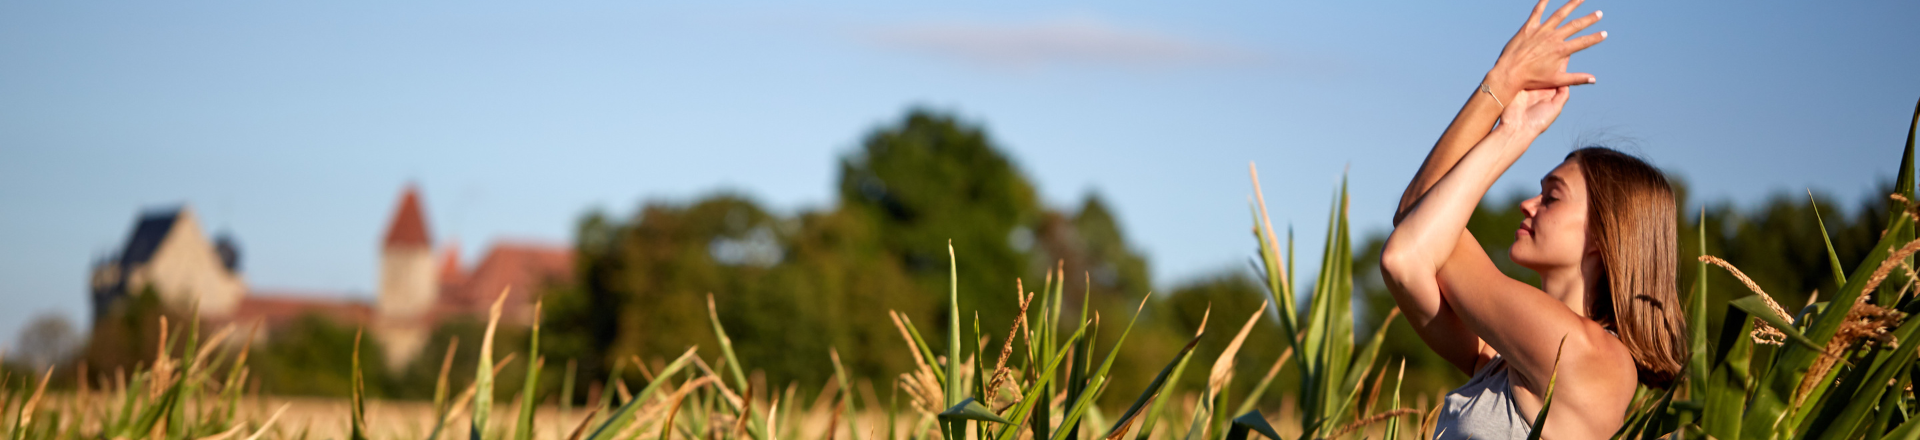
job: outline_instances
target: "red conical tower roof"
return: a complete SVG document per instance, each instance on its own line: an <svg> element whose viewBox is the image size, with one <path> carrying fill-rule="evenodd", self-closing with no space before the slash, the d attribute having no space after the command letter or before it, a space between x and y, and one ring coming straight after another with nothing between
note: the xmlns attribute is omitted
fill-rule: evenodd
<svg viewBox="0 0 1920 440"><path fill-rule="evenodd" d="M418 247L425 248L431 246L430 236L425 222L424 212L420 205L419 198L416 187L410 184L404 190L398 206L385 235L383 242L384 248L407 247Z"/></svg>

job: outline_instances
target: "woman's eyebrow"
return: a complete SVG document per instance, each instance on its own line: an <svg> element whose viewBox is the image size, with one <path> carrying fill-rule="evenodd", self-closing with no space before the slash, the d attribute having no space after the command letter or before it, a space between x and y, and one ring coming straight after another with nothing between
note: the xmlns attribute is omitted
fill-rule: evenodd
<svg viewBox="0 0 1920 440"><path fill-rule="evenodd" d="M1541 179L1541 187L1544 189L1553 184L1557 184L1564 185L1565 183L1563 179L1558 176L1552 175L1548 175Z"/></svg>

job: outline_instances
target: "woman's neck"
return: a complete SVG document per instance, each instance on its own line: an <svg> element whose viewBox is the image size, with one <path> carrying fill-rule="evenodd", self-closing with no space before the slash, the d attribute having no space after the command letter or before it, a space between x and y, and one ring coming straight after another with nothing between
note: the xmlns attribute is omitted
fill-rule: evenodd
<svg viewBox="0 0 1920 440"><path fill-rule="evenodd" d="M1596 291L1603 270L1597 260L1589 258L1577 267L1567 267L1538 272L1541 276L1541 288L1545 293L1566 305L1574 313L1584 318L1590 318L1589 309L1591 304L1589 292Z"/></svg>

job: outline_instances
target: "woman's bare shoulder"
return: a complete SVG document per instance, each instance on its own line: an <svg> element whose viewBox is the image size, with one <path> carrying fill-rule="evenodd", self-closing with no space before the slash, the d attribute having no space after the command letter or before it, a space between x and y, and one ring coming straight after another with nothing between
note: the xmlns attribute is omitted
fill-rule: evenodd
<svg viewBox="0 0 1920 440"><path fill-rule="evenodd" d="M1639 383L1638 369L1629 349L1615 334L1599 323L1584 320L1581 330L1583 342L1577 350L1570 347L1561 359L1559 378L1573 380L1561 383L1568 385L1593 406L1616 407L1622 411L1629 405Z"/></svg>

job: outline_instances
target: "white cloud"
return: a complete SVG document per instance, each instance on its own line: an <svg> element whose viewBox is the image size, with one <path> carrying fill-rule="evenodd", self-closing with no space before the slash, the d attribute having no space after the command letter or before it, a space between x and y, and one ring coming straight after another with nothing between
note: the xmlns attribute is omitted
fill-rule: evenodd
<svg viewBox="0 0 1920 440"><path fill-rule="evenodd" d="M998 68L1028 68L1053 65L1112 65L1128 67L1167 67L1235 65L1262 62L1266 57L1259 52L1226 44L1203 41L1141 29L1128 28L1091 17L1074 17L1025 23L937 22L879 28L862 36L869 41L884 47L956 59L963 62Z"/></svg>

